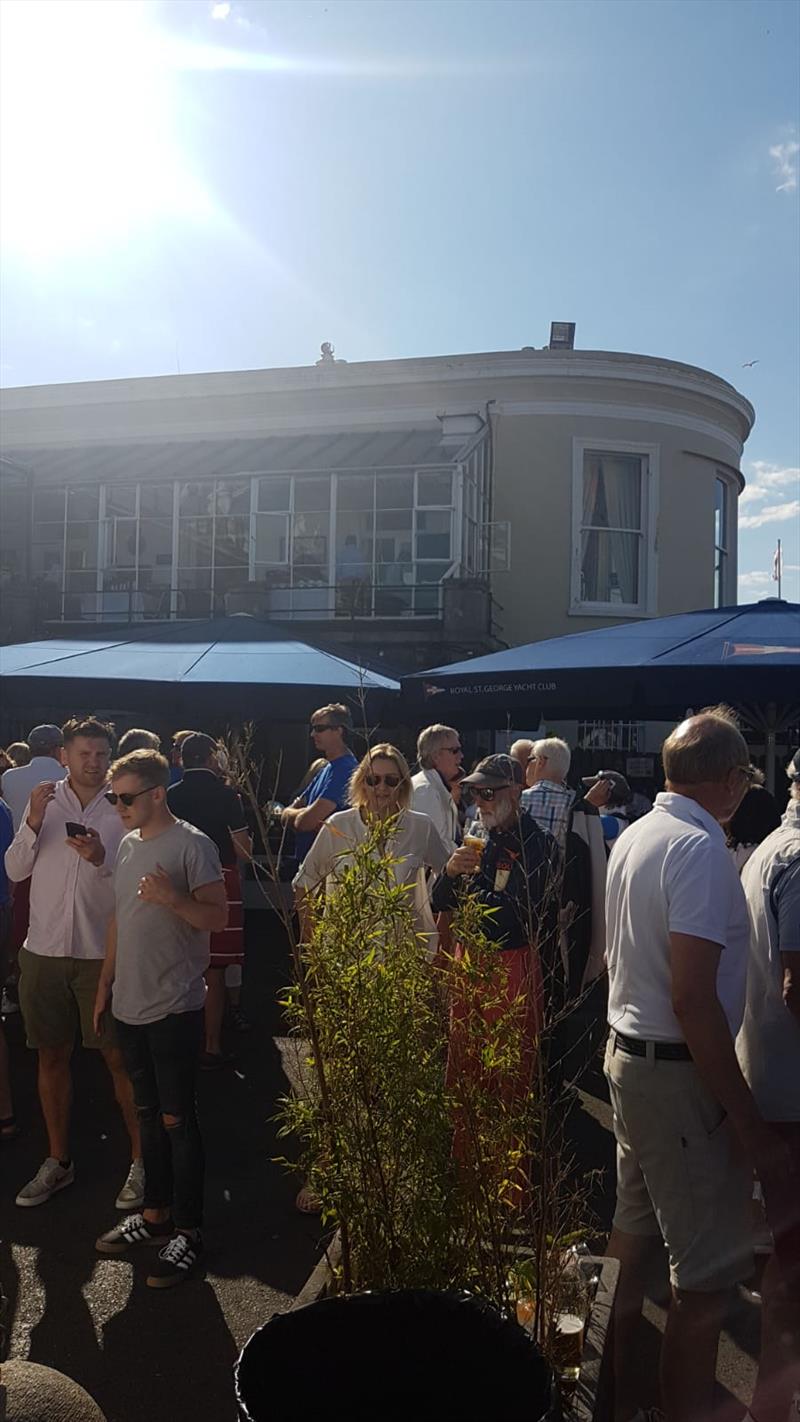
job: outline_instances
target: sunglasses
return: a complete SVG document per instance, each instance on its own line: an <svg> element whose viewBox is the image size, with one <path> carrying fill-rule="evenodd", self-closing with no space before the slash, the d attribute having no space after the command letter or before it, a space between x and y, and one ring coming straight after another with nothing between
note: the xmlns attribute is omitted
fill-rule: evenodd
<svg viewBox="0 0 800 1422"><path fill-rule="evenodd" d="M325 731L327 730L340 729L340 727L331 723L312 723L310 727L310 733L315 733Z"/></svg>
<svg viewBox="0 0 800 1422"><path fill-rule="evenodd" d="M396 789L401 783L401 776L389 774L381 776L382 775L367 774L365 777L365 784L370 788L375 788L382 784L391 789Z"/></svg>
<svg viewBox="0 0 800 1422"><path fill-rule="evenodd" d="M488 803L492 802L498 793L502 790L509 788L506 786L494 788L473 788L472 792L475 797Z"/></svg>
<svg viewBox="0 0 800 1422"><path fill-rule="evenodd" d="M131 807L136 799L141 795L150 792L157 787L147 787L139 792L125 793L106 792L104 798L114 807L119 801L126 807Z"/></svg>

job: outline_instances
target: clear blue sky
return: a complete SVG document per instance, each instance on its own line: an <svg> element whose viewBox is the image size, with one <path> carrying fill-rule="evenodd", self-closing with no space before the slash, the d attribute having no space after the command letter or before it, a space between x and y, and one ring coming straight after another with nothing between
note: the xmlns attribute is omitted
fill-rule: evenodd
<svg viewBox="0 0 800 1422"><path fill-rule="evenodd" d="M749 599L775 590L768 577L777 536L784 541L784 594L800 600L800 186L800 7L792 0L283 0L175 0L169 3L2 0L0 20L5 75L1 382L6 385L311 363L325 338L349 361L544 345L551 318L577 321L576 345L673 357L708 368L733 382L756 406L758 420L743 462L751 487L741 510L741 597Z"/></svg>

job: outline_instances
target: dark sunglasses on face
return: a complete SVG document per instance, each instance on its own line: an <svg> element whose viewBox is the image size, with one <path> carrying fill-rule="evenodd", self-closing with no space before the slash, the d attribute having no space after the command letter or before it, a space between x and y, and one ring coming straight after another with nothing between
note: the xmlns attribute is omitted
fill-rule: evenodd
<svg viewBox="0 0 800 1422"><path fill-rule="evenodd" d="M475 797L488 803L493 801L500 790L508 787L499 787L495 788L473 788L472 792Z"/></svg>
<svg viewBox="0 0 800 1422"><path fill-rule="evenodd" d="M389 774L381 776L382 775L367 774L365 777L365 784L370 788L375 788L379 785L384 784L388 788L395 789L401 784L401 777L396 775Z"/></svg>
<svg viewBox="0 0 800 1422"><path fill-rule="evenodd" d="M158 787L146 787L145 789L132 793L124 793L106 792L104 798L112 805L116 805L119 801L126 807L131 807L136 799L141 795L148 793Z"/></svg>
<svg viewBox="0 0 800 1422"><path fill-rule="evenodd" d="M338 729L340 728L330 723L312 723L310 727L310 733L312 734L329 730Z"/></svg>

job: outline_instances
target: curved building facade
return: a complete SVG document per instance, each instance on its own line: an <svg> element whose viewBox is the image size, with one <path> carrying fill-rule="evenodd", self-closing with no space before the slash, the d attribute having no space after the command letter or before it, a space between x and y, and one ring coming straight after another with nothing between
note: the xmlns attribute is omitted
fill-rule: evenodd
<svg viewBox="0 0 800 1422"><path fill-rule="evenodd" d="M147 378L8 390L2 393L2 636L15 641L53 625L191 618L246 610L287 625L302 621L304 637L384 658L399 670L598 625L735 601L737 513L741 453L755 417L751 405L732 386L710 373L675 362L633 354L546 349L350 364L330 356L304 368Z"/></svg>

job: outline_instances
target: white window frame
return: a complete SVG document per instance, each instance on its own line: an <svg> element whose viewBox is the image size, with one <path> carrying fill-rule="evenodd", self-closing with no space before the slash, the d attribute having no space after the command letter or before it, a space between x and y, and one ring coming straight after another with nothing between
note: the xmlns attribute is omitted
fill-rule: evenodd
<svg viewBox="0 0 800 1422"><path fill-rule="evenodd" d="M587 437L572 437L572 548L569 615L587 617L655 616L657 611L658 570L657 565L657 529L660 462L660 445L653 444ZM639 567L639 600L636 604L612 602L585 601L581 599L581 536L583 505L583 475L585 453L594 450L602 452L637 455L646 461L642 493L642 528Z"/></svg>
<svg viewBox="0 0 800 1422"><path fill-rule="evenodd" d="M737 559L738 505L739 487L726 469L716 465L715 472L713 519L713 547L714 585L712 589L712 604L716 593L716 558L718 546L716 539L716 482L722 483L725 489L725 516L723 532L724 543L721 550L723 554L722 574L719 606L734 605L737 601Z"/></svg>

